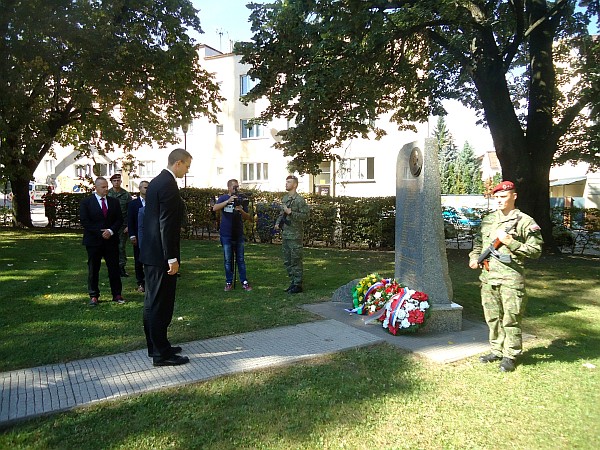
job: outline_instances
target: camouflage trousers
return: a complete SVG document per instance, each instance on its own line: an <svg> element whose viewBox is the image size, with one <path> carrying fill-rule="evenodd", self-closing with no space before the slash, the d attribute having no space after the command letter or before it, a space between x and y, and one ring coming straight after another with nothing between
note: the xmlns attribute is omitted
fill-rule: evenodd
<svg viewBox="0 0 600 450"><path fill-rule="evenodd" d="M487 283L482 283L481 292L482 303L485 319L489 328L489 340L491 347L491 352L496 355L514 359L522 354L522 338L521 323L526 303L525 293L523 289L507 287L499 285L491 285Z"/></svg>
<svg viewBox="0 0 600 450"><path fill-rule="evenodd" d="M284 239L282 241L282 248L284 264L292 285L296 285L301 286L303 277L303 252L302 239Z"/></svg>
<svg viewBox="0 0 600 450"><path fill-rule="evenodd" d="M119 238L119 267L124 268L127 262L126 247L128 240L129 242L128 234L124 233L126 227L124 224L119 230L118 234Z"/></svg>

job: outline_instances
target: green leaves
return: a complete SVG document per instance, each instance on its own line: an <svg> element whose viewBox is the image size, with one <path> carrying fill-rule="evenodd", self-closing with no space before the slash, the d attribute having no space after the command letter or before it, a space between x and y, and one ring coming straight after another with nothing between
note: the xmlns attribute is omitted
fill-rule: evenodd
<svg viewBox="0 0 600 450"><path fill-rule="evenodd" d="M0 129L6 140L2 146L13 150L11 158L0 156L0 161L9 173L25 162L34 169L52 143L83 145L95 144L108 151L118 145L128 150L154 142L164 145L174 140L171 128L185 119L204 115L214 120L220 98L217 87L209 74L200 67L197 51L188 33L188 27L201 32L199 19L189 0L147 0L104 2L76 2L56 0L3 3L0 25L4 45L0 49L0 116Z"/></svg>

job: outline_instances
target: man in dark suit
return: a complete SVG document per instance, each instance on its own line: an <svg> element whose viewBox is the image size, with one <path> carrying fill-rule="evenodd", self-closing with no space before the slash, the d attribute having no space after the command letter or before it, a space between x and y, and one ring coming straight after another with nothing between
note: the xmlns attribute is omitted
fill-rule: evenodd
<svg viewBox="0 0 600 450"><path fill-rule="evenodd" d="M80 202L80 220L84 229L83 238L83 243L86 247L88 255L88 288L90 299L89 306L97 306L100 297L99 282L99 274L102 258L104 258L108 271L109 279L113 301L120 304L126 303L121 294L122 288L119 265L119 230L123 223L121 209L118 200L108 197L108 181L102 177L98 177L95 181L95 193Z"/></svg>
<svg viewBox="0 0 600 450"><path fill-rule="evenodd" d="M184 176L188 171L193 157L185 150L179 148L172 151L168 158L168 167L150 182L147 190L145 210L143 222L144 236L139 258L144 265L146 287L144 307L144 328L148 350L148 356L152 357L154 366L180 365L189 362L189 357L177 355L182 351L181 347L172 347L167 337L167 329L171 322L173 314L176 289L176 284L180 261L180 232L184 210L176 179Z"/></svg>
<svg viewBox="0 0 600 450"><path fill-rule="evenodd" d="M128 212L127 216L128 224L128 231L134 250L134 256L135 272L138 288L138 292L145 293L145 280L143 266L139 259L140 251L139 228L138 216L139 216L139 209L145 206L146 193L149 183L148 181L141 181L139 184L140 195L128 203Z"/></svg>

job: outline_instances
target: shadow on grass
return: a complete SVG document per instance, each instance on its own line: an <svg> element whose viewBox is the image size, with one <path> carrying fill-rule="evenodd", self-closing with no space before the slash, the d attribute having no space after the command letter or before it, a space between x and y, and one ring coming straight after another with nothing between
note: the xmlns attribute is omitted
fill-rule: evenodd
<svg viewBox="0 0 600 450"><path fill-rule="evenodd" d="M415 408L414 414L418 414L418 401L423 389L419 375L419 363L403 355L391 346L383 345L350 351L288 367L220 378L209 383L200 383L130 398L120 402L108 403L14 425L0 435L0 444L22 448L34 445L43 448L188 448L263 448L273 446L294 448L315 445L324 430L352 430L364 420L355 411L367 412L386 398L403 397L408 409ZM373 373L387 374L377 380L370 379Z"/></svg>
<svg viewBox="0 0 600 450"><path fill-rule="evenodd" d="M581 308L572 305L565 301L555 298L546 298L536 297L529 295L527 302L527 310L524 317L531 317L531 318L563 313L579 311Z"/></svg>
<svg viewBox="0 0 600 450"><path fill-rule="evenodd" d="M526 350L520 360L523 365L535 365L551 361L570 362L593 359L600 357L600 337L588 337L577 339L555 339L548 346L542 345Z"/></svg>

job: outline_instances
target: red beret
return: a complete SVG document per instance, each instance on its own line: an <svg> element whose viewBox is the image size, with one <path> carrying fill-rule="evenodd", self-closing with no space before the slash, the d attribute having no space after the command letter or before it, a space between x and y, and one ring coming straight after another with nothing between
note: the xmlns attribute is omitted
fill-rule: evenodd
<svg viewBox="0 0 600 450"><path fill-rule="evenodd" d="M501 191L505 191L514 190L515 186L513 182L509 181L502 181L493 188L492 194L494 194Z"/></svg>
<svg viewBox="0 0 600 450"><path fill-rule="evenodd" d="M121 179L121 174L117 173L115 174L113 174L110 178L111 182L112 181L116 179Z"/></svg>

